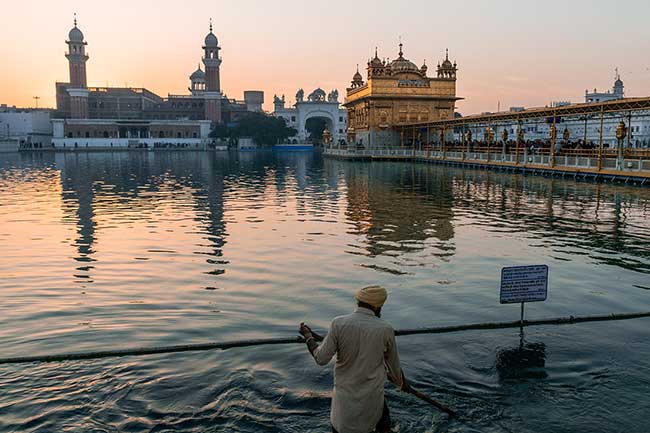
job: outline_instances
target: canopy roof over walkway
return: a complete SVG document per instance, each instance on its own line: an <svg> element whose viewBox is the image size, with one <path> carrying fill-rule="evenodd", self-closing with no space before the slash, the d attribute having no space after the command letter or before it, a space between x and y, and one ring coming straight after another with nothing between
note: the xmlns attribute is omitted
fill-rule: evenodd
<svg viewBox="0 0 650 433"><path fill-rule="evenodd" d="M475 115L447 120L427 122L411 123L399 126L408 128L413 127L451 128L469 124L485 124L533 119L556 117L585 116L650 110L650 97L645 98L628 98L605 102L576 104L557 107L550 107L536 108L520 111L512 111Z"/></svg>

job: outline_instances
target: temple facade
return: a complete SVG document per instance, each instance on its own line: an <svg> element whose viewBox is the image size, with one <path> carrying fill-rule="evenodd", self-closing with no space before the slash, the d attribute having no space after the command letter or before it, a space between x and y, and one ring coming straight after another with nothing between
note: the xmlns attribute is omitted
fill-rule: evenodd
<svg viewBox="0 0 650 433"><path fill-rule="evenodd" d="M402 139L394 127L411 123L450 119L454 116L456 100L462 99L456 96L457 64L450 61L447 53L445 60L437 66L437 77L429 77L426 61L420 68L404 57L403 46L400 42L398 58L392 61L379 58L377 51L372 59L367 62L367 78L365 82L358 68L348 89L344 105L347 110L347 143L368 148L375 148L399 146Z"/></svg>

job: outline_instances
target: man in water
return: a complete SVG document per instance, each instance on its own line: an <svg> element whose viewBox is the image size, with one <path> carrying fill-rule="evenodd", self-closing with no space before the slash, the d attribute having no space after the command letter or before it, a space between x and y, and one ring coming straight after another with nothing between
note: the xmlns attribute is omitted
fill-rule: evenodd
<svg viewBox="0 0 650 433"><path fill-rule="evenodd" d="M302 322L300 326L300 332L305 338L309 351L320 366L327 365L335 355L334 384L330 417L333 433L368 433L374 431L381 433L390 432L390 415L384 395L384 385L387 378L404 391L409 391L409 386L401 369L393 327L381 319L381 309L387 298L387 290L379 286L371 286L359 290L355 296L358 306L354 313L336 318L332 321L329 332L319 347L316 341L319 336Z"/></svg>

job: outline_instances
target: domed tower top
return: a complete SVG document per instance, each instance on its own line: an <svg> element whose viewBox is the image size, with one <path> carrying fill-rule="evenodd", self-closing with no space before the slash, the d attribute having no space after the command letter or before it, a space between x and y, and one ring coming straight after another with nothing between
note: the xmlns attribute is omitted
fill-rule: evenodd
<svg viewBox="0 0 650 433"><path fill-rule="evenodd" d="M205 74L199 65L196 71L193 72L190 76L190 80L191 84L189 89L193 95L196 95L197 93L205 91Z"/></svg>
<svg viewBox="0 0 650 433"><path fill-rule="evenodd" d="M212 19L210 19L210 21L209 34L205 37L204 44L205 42L205 47L203 48L218 48L218 40L216 36L213 32Z"/></svg>
<svg viewBox="0 0 650 433"><path fill-rule="evenodd" d="M77 22L76 13L74 15L74 26L70 31L68 35L68 42L77 43L84 43L84 36L82 32L77 26Z"/></svg>
<svg viewBox="0 0 650 433"><path fill-rule="evenodd" d="M455 81L457 74L457 70L458 70L456 62L452 63L449 59L449 49L446 50L446 55L445 59L442 64L438 64L437 73L438 71L438 78L454 79Z"/></svg>
<svg viewBox="0 0 650 433"><path fill-rule="evenodd" d="M356 72L353 77L351 88L356 88L361 87L364 85L363 78L359 71L359 67L357 63L357 68Z"/></svg>
<svg viewBox="0 0 650 433"><path fill-rule="evenodd" d="M622 97L620 98L624 97L624 84L620 77L620 75L618 71L618 69L616 69L616 78L613 89L613 93L617 96Z"/></svg>
<svg viewBox="0 0 650 433"><path fill-rule="evenodd" d="M368 74L368 78L374 77L381 76L385 74L386 63L381 60L378 56L378 50L376 47L374 57L368 61L367 68Z"/></svg>
<svg viewBox="0 0 650 433"><path fill-rule="evenodd" d="M205 74L201 68L199 63L196 71L195 71L191 74L190 79L193 81L204 80L205 78Z"/></svg>
<svg viewBox="0 0 650 433"><path fill-rule="evenodd" d="M219 55L220 47L219 48L217 37L213 34L212 19L210 19L210 33L205 37L204 54L202 61L205 67L205 91L210 92L221 92L220 79L220 66L222 61Z"/></svg>
<svg viewBox="0 0 650 433"><path fill-rule="evenodd" d="M68 51L65 55L69 62L70 84L72 88L84 88L87 86L86 71L86 63L88 59L85 49L87 44L84 40L84 36L80 29L77 26L77 19L75 13L74 18L74 26L72 30L70 30L66 43L68 46Z"/></svg>
<svg viewBox="0 0 650 433"><path fill-rule="evenodd" d="M421 75L421 71L415 64L404 57L403 49L403 45L400 41L399 48L398 58L390 63L390 70L393 75L401 73L410 73L414 74Z"/></svg>

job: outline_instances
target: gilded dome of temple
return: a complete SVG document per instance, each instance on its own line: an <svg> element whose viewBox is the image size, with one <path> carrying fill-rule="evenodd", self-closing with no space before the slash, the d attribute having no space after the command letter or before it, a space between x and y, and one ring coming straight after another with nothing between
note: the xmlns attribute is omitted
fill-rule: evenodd
<svg viewBox="0 0 650 433"><path fill-rule="evenodd" d="M395 60L390 63L390 67L393 73L406 72L419 72L419 68L415 64L401 56Z"/></svg>
<svg viewBox="0 0 650 433"><path fill-rule="evenodd" d="M396 73L409 72L419 73L420 69L412 62L405 58L404 59L402 48L402 44L400 43L399 57L390 63L390 68L392 73Z"/></svg>

